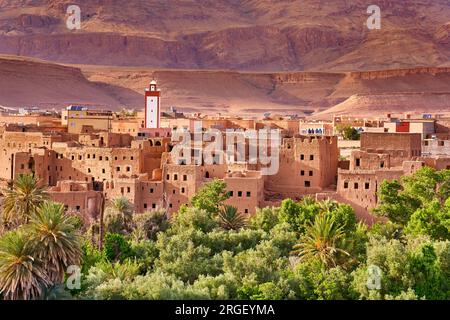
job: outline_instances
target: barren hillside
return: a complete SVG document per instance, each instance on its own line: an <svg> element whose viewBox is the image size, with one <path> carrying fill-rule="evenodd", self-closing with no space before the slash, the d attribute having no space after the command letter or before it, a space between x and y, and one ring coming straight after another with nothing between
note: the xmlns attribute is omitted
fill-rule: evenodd
<svg viewBox="0 0 450 320"><path fill-rule="evenodd" d="M157 68L176 68L254 70L278 72L285 70L348 71L407 68L422 66L442 66L448 64L450 53L450 0L381 0L377 2L381 9L381 30L370 30L366 27L367 9L374 2L367 0L213 0L154 0L150 1L100 0L80 1L82 20L82 30L71 31L66 28L66 7L77 3L69 0L0 0L0 53L36 57L47 60L68 63L125 66L143 66Z"/></svg>
<svg viewBox="0 0 450 320"><path fill-rule="evenodd" d="M205 113L233 113L242 115L259 116L265 112L302 115L320 112L319 117L329 117L333 114L382 114L395 111L413 111L422 112L444 110L450 111L450 68L422 68L361 72L275 72L252 72L193 70L157 70L139 67L106 67L86 65L59 65L33 59L3 56L0 60L0 104L9 107L34 106L60 108L69 104L83 104L95 107L117 109L123 107L142 109L143 90L152 78L157 79L162 89L162 100L163 110L175 105L182 111L199 111Z"/></svg>

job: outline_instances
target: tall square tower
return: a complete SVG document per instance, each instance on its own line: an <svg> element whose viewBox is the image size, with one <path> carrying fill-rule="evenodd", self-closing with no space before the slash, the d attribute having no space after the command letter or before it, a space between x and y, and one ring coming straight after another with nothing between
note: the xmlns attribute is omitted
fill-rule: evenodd
<svg viewBox="0 0 450 320"><path fill-rule="evenodd" d="M150 83L150 87L145 89L145 128L160 128L160 105L161 93L159 89L157 89L157 83L154 79Z"/></svg>

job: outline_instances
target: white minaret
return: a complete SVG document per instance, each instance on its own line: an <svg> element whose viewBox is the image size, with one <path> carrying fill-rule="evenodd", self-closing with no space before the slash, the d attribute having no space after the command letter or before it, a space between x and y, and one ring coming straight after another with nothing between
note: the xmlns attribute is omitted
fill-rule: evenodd
<svg viewBox="0 0 450 320"><path fill-rule="evenodd" d="M145 92L145 128L160 128L160 105L161 93L159 89L157 89L157 83L154 79L150 83L150 87Z"/></svg>

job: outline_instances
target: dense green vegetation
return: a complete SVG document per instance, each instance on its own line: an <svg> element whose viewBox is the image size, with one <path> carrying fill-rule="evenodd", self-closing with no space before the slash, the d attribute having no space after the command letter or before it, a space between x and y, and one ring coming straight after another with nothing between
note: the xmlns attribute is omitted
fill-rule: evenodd
<svg viewBox="0 0 450 320"><path fill-rule="evenodd" d="M216 180L206 185L192 200L188 206L183 206L169 222L163 211L132 215L132 208L126 199L118 199L106 207L103 226L98 222L82 233L76 232L79 221L64 213L61 205L41 200L43 190L38 191L39 196L30 208L36 208L29 214L23 211L23 205L18 205L7 214L8 219L17 216L18 226L5 223L5 231L0 241L0 288L3 299L42 298L112 299L450 299L450 170L438 171L425 167L413 175L397 181L384 182L380 189L380 206L374 211L384 220L371 227L358 223L352 207L329 200L318 202L306 196L299 203L289 199L284 200L279 207L260 209L248 220L234 208L223 204L227 197L224 183ZM60 290L66 267L81 262L81 288L69 292ZM103 227L105 235L101 242L99 230Z"/></svg>
<svg viewBox="0 0 450 320"><path fill-rule="evenodd" d="M339 133L340 134L341 134L345 141L346 140L360 140L360 133L355 128L350 126L351 125L337 125L336 128Z"/></svg>

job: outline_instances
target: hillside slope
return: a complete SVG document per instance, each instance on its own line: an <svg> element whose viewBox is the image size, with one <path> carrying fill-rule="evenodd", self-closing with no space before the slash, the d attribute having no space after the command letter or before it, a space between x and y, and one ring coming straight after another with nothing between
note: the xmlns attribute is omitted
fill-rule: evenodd
<svg viewBox="0 0 450 320"><path fill-rule="evenodd" d="M441 66L449 64L450 50L450 0L381 0L376 2L381 7L382 20L381 30L370 30L366 27L367 9L374 1L362 0L343 1L339 0L156 0L151 1L99 0L84 1L80 4L82 16L82 30L70 31L66 28L66 9L72 0L0 0L0 53L36 57L47 60L66 63L124 66L146 66L156 68L188 68L274 71L293 70L346 71L409 68L424 66Z"/></svg>
<svg viewBox="0 0 450 320"><path fill-rule="evenodd" d="M0 60L0 105L8 107L37 106L47 108L61 108L69 104L81 104L99 108L117 109L123 107L142 109L143 100L142 95L150 80L156 78L162 90L162 106L164 110L173 105L186 112L193 111L212 114L219 113L230 113L253 116L259 116L268 111L273 113L307 115L317 113L321 116L329 117L333 114L352 114L360 116L367 114L380 114L399 111L423 112L428 111L450 111L450 68L422 68L361 72L275 72L277 73L194 70L155 70L137 67L106 67L87 65L59 65L33 59L3 56Z"/></svg>

